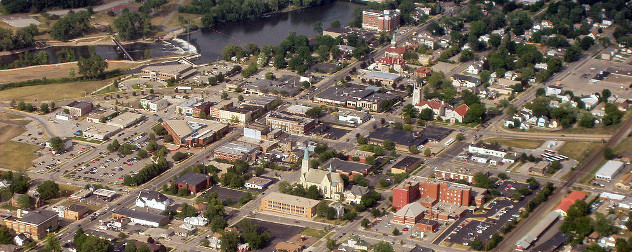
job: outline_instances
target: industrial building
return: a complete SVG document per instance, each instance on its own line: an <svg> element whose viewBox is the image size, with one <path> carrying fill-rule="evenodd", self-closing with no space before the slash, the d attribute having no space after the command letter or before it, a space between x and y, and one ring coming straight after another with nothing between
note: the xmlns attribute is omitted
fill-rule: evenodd
<svg viewBox="0 0 632 252"><path fill-rule="evenodd" d="M596 179L605 180L609 182L610 181L619 173L624 166L624 163L619 161L609 160L595 173L595 177Z"/></svg>
<svg viewBox="0 0 632 252"><path fill-rule="evenodd" d="M77 117L80 117L89 113L93 110L93 106L91 103L78 101L74 101L62 107L65 111L67 109L69 113L70 114Z"/></svg>
<svg viewBox="0 0 632 252"><path fill-rule="evenodd" d="M260 148L245 144L241 144L229 142L221 146L214 150L214 158L219 159L223 159L228 160L232 162L236 160L247 161L256 159L258 149Z"/></svg>

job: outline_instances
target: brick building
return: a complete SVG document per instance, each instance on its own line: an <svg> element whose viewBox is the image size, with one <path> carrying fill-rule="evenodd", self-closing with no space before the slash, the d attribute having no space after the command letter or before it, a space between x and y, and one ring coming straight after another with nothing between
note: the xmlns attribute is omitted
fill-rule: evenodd
<svg viewBox="0 0 632 252"><path fill-rule="evenodd" d="M220 138L230 131L228 125L214 121L195 118L187 118L184 120L167 120L162 125L173 138L175 144L182 146L205 145L210 143Z"/></svg>
<svg viewBox="0 0 632 252"><path fill-rule="evenodd" d="M391 31L397 29L400 25L400 12L399 8L394 10L386 10L382 11L368 10L363 11L362 24L362 28L365 29L381 31Z"/></svg>
<svg viewBox="0 0 632 252"><path fill-rule="evenodd" d="M210 177L207 175L193 172L189 172L177 178L174 182L178 187L180 189L185 189L191 192L191 194L195 194L210 185Z"/></svg>
<svg viewBox="0 0 632 252"><path fill-rule="evenodd" d="M86 213L90 212L89 211L89 208L85 206L76 204L73 204L64 210L64 218L74 220L78 220L84 217Z"/></svg>
<svg viewBox="0 0 632 252"><path fill-rule="evenodd" d="M44 238L48 233L55 231L59 225L58 213L53 211L45 210L26 211L18 210L17 218L10 216L0 216L1 224L18 233L25 233L30 235L34 239Z"/></svg>
<svg viewBox="0 0 632 252"><path fill-rule="evenodd" d="M74 116L80 117L89 113L93 110L93 107L92 103L78 101L74 101L63 107L63 109L68 109L69 113L70 114Z"/></svg>
<svg viewBox="0 0 632 252"><path fill-rule="evenodd" d="M266 118L266 124L269 125L273 129L281 129L286 132L290 134L294 134L303 135L316 127L316 120L310 118L293 115L285 113L270 113Z"/></svg>
<svg viewBox="0 0 632 252"><path fill-rule="evenodd" d="M439 202L448 203L460 206L469 206L473 199L474 195L470 186L436 180L433 180L417 177L400 187L393 189L393 207L398 210L410 203L422 199L421 204L425 207L431 207Z"/></svg>
<svg viewBox="0 0 632 252"><path fill-rule="evenodd" d="M289 215L303 217L308 218L312 218L316 213L316 207L319 201L310 199L276 192L272 192L261 199L261 203L260 208L263 211L273 212L284 215Z"/></svg>

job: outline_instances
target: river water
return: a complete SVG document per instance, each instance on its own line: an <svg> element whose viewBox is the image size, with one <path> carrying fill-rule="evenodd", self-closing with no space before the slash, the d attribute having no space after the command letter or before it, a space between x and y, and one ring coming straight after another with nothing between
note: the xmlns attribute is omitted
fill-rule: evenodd
<svg viewBox="0 0 632 252"><path fill-rule="evenodd" d="M320 6L298 10L287 13L279 13L253 20L248 20L219 24L211 29L202 29L182 36L178 39L153 43L136 43L124 46L135 60L141 60L145 58L145 51L149 49L151 57L157 57L175 55L187 53L198 53L202 55L195 61L202 62L207 62L221 59L221 50L228 44L244 45L248 43L254 43L259 46L268 45L277 45L292 31L309 37L314 36L313 25L320 20L324 28L328 27L332 21L339 20L343 26L353 19L353 10L362 4L344 1L336 1L336 2ZM121 60L126 59L122 52L114 46L106 45L98 45L96 49L97 54L109 60ZM50 47L43 50L47 52L52 63L57 63L57 57L55 53L65 47ZM85 57L89 55L89 46L78 46L73 48L77 54ZM18 58L17 54L0 56L0 62L6 64ZM37 54L40 50L30 50Z"/></svg>

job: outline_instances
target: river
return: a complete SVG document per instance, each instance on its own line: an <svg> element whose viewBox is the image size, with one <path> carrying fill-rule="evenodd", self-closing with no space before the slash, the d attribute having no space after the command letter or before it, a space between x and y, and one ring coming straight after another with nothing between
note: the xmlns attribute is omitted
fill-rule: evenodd
<svg viewBox="0 0 632 252"><path fill-rule="evenodd" d="M183 35L178 39L153 43L135 43L124 46L135 60L141 60L145 58L145 51L149 49L151 57L157 57L183 54L187 52L192 53L200 53L200 57L195 61L200 62L207 62L220 59L222 49L229 44L244 45L248 43L254 43L259 46L268 45L278 45L291 31L295 31L298 35L314 36L313 26L318 20L322 23L324 28L328 27L332 21L339 20L343 26L353 19L353 10L362 4L345 1L336 1L336 2L320 6L302 9L290 12L275 14L253 20L248 20L219 24L211 29L203 29L193 32L187 36ZM112 45L97 45L96 50L97 54L109 60L122 60L126 59L122 52ZM43 49L49 56L51 63L58 63L57 57L55 53L65 47L52 47ZM88 46L72 47L77 55L88 56L90 51ZM0 62L6 64L18 58L17 54L0 56ZM30 51L37 54L40 50L35 49Z"/></svg>

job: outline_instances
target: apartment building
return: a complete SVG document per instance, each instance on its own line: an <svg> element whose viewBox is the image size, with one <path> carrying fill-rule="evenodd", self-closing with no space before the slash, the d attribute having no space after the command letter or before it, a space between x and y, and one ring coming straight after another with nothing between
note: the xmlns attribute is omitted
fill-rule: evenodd
<svg viewBox="0 0 632 252"><path fill-rule="evenodd" d="M391 31L397 29L400 25L400 15L401 13L399 9L392 10L385 10L381 11L371 10L367 10L363 11L362 20L362 28L365 29L381 31Z"/></svg>

